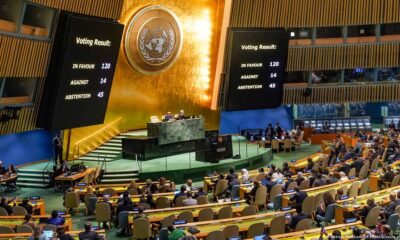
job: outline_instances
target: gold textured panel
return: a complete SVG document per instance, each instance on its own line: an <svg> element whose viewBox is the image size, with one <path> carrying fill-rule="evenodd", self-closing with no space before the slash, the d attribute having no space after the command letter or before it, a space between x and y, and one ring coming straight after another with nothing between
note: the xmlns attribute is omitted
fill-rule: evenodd
<svg viewBox="0 0 400 240"><path fill-rule="evenodd" d="M283 103L286 104L299 104L322 103L337 103L360 102L371 102L394 101L398 101L400 98L400 84L396 83L378 84L373 84L353 85L342 85L320 86L315 86L311 87L313 93L308 97L304 97L303 94L305 88L299 87L285 87Z"/></svg>
<svg viewBox="0 0 400 240"><path fill-rule="evenodd" d="M110 97L105 123L109 123L116 119L121 117L126 119L128 129L138 129L145 128L152 115L160 116L168 111L177 113L180 109L184 109L186 114L204 116L206 120L206 128L211 129L219 128L219 112L210 110L211 92L213 84L211 80L215 72L215 63L217 59L220 27L224 0L198 0L194 1L180 0L171 1L167 0L132 0L124 2L120 23L127 24L135 13L140 9L151 4L163 5L173 11L182 23L183 31L183 46L180 56L171 68L159 75L151 76L141 74L132 68L128 62L122 44ZM74 129L71 135L71 145L103 126L98 126Z"/></svg>

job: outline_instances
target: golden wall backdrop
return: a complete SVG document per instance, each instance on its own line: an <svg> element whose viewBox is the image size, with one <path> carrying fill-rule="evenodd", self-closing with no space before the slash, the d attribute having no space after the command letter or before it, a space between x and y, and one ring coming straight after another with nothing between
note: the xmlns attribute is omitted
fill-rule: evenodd
<svg viewBox="0 0 400 240"><path fill-rule="evenodd" d="M186 114L202 115L206 118L206 129L215 129L219 127L219 112L210 110L210 104L213 85L212 78L215 72L215 64L218 48L220 28L224 4L224 0L198 0L194 1L182 0L130 0L124 2L120 22L127 26L134 13L142 8L153 4L162 5L174 11L182 24L184 41L181 55L171 68L159 75L151 76L143 75L132 68L129 64L124 51L122 42L106 117L105 124L110 123L121 117L126 119L127 129L139 129L144 128L152 115L160 116L168 111L175 113L184 108ZM106 125L98 125L84 128L73 129L71 133L71 149L75 142L81 140Z"/></svg>

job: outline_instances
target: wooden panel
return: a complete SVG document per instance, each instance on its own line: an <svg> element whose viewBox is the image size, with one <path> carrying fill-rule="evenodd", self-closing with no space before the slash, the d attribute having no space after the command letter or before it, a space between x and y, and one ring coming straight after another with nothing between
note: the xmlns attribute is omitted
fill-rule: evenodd
<svg viewBox="0 0 400 240"><path fill-rule="evenodd" d="M51 48L51 42L47 41L32 40L28 39L13 37L4 35L0 35L0 77L6 76L7 77L45 77Z"/></svg>
<svg viewBox="0 0 400 240"><path fill-rule="evenodd" d="M123 4L123 0L29 0L31 2L62 10L94 16L112 19L116 20L120 18L121 13Z"/></svg>
<svg viewBox="0 0 400 240"><path fill-rule="evenodd" d="M400 5L399 0L278 0L234 0L232 7L231 26L238 27L303 27L326 26L361 25L383 23L399 22L400 18L399 9Z"/></svg>
<svg viewBox="0 0 400 240"><path fill-rule="evenodd" d="M312 94L308 97L304 97L303 94L305 88L285 87L283 104L299 104L322 103L336 103L359 102L371 102L394 101L398 101L400 98L400 83L396 83L394 84L375 84L353 85L341 85L319 86L310 87L312 90Z"/></svg>
<svg viewBox="0 0 400 240"><path fill-rule="evenodd" d="M37 129L35 126L42 91L43 91L44 82L44 78L40 78L38 81L38 86L34 101L32 102L34 103L32 107L26 107L22 108L19 115L19 119L15 120L11 120L4 122L0 123L0 135L15 133L33 130ZM0 110L0 118L3 114L7 114L7 110L2 109L4 110Z"/></svg>
<svg viewBox="0 0 400 240"><path fill-rule="evenodd" d="M400 66L400 43L396 42L391 43L371 44L342 45L334 46L309 46L295 47L293 46L289 48L288 58L287 71L297 71L320 70L336 70L356 68L394 67Z"/></svg>

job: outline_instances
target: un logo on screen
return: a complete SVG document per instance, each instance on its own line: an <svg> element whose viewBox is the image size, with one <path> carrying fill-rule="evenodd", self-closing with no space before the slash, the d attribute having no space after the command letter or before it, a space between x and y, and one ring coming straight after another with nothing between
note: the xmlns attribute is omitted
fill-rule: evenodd
<svg viewBox="0 0 400 240"><path fill-rule="evenodd" d="M179 20L172 11L160 5L157 5L144 8L134 15L126 32L125 41L125 50L129 63L138 71L145 74L155 74L163 72L169 68L179 56L182 46L183 40L182 29Z"/></svg>

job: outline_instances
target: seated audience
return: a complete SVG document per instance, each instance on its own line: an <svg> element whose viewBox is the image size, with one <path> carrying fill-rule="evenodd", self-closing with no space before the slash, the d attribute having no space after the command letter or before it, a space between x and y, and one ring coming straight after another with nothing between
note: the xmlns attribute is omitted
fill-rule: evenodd
<svg viewBox="0 0 400 240"><path fill-rule="evenodd" d="M313 160L311 158L307 158L307 165L305 169L306 173L307 172L311 171L314 165Z"/></svg>
<svg viewBox="0 0 400 240"><path fill-rule="evenodd" d="M383 169L384 171L384 173L381 179L382 179L382 181L391 183L395 176L395 175L392 170L391 166L385 166L387 167Z"/></svg>
<svg viewBox="0 0 400 240"><path fill-rule="evenodd" d="M103 239L97 232L93 231L92 230L92 224L90 222L86 222L84 226L85 231L79 233L79 240L99 240Z"/></svg>
<svg viewBox="0 0 400 240"><path fill-rule="evenodd" d="M33 233L32 234L28 239L29 240L47 240L46 236L43 233L42 227L40 226L36 226Z"/></svg>
<svg viewBox="0 0 400 240"><path fill-rule="evenodd" d="M306 192L300 190L300 188L296 186L294 189L295 191L295 193L290 199L291 202L294 202L294 204L296 207L300 207L301 210L302 204L304 200L308 195Z"/></svg>
<svg viewBox="0 0 400 240"><path fill-rule="evenodd" d="M253 203L253 201L254 201L257 190L261 185L262 184L258 181L254 181L253 186L253 187L247 196L246 202L249 204Z"/></svg>
<svg viewBox="0 0 400 240"><path fill-rule="evenodd" d="M389 216L394 213L394 212L396 208L399 204L399 200L398 200L395 192L391 192L389 196L390 201L389 205L388 205L382 209L382 214L385 219L388 219Z"/></svg>
<svg viewBox="0 0 400 240"><path fill-rule="evenodd" d="M273 174L269 173L268 173L266 177L264 177L266 178L262 180L261 184L267 187L267 191L269 194L273 186L277 184L276 182L272 181L271 175Z"/></svg>
<svg viewBox="0 0 400 240"><path fill-rule="evenodd" d="M197 205L197 201L198 200L194 199L193 200L192 193L191 191L187 191L187 199L183 200L183 206L188 206Z"/></svg>
<svg viewBox="0 0 400 240"><path fill-rule="evenodd" d="M318 174L315 181L314 180L313 187L317 187L324 186L326 183L325 179L323 178L322 174Z"/></svg>
<svg viewBox="0 0 400 240"><path fill-rule="evenodd" d="M174 226L169 226L168 229L169 232L168 236L168 240L178 240L185 236L185 234L183 230L176 228L172 227Z"/></svg>
<svg viewBox="0 0 400 240"><path fill-rule="evenodd" d="M249 173L247 169L242 169L242 182L245 183L249 181L250 179Z"/></svg>
<svg viewBox="0 0 400 240"><path fill-rule="evenodd" d="M296 208L296 212L297 214L292 217L290 222L289 224L289 228L293 230L296 228L298 222L304 219L309 218L311 217L303 213L302 212L301 206L297 206Z"/></svg>
<svg viewBox="0 0 400 240"><path fill-rule="evenodd" d="M12 202L17 198L15 197L12 198L14 199L8 200L6 199L8 198L2 197L0 201L0 207L5 208L8 214L8 215L12 215L13 211L11 206L9 204Z"/></svg>
<svg viewBox="0 0 400 240"><path fill-rule="evenodd" d="M186 185L182 185L180 189L180 192L176 193L173 200L173 204L176 204L176 199L181 196L186 196Z"/></svg>
<svg viewBox="0 0 400 240"><path fill-rule="evenodd" d="M161 193L172 192L170 191L170 187L166 182L166 181L165 177L161 177L159 180L158 192Z"/></svg>
<svg viewBox="0 0 400 240"><path fill-rule="evenodd" d="M303 177L303 173L301 171L297 173L297 177L295 181L296 181L298 186L300 186L301 183L305 180L307 180Z"/></svg>
<svg viewBox="0 0 400 240"><path fill-rule="evenodd" d="M32 220L32 216L30 214L26 214L28 215L25 215L24 220L22 224L23 225L27 225L31 227L33 229L35 229L36 225L37 224L33 221Z"/></svg>
<svg viewBox="0 0 400 240"><path fill-rule="evenodd" d="M136 181L134 180L132 180L127 188L127 190L134 189L136 190L138 194L140 194L140 190L138 186L137 185Z"/></svg>
<svg viewBox="0 0 400 240"><path fill-rule="evenodd" d="M51 217L47 220L47 224L50 224L58 226L60 225L64 225L65 221L65 219L64 218L59 216L59 214L57 210L53 210L51 213Z"/></svg>
<svg viewBox="0 0 400 240"><path fill-rule="evenodd" d="M325 192L323 195L323 200L318 207L316 213L316 217L318 225L320 225L320 221L322 221L325 216L326 210L329 205L335 203L335 200L334 200L329 192Z"/></svg>
<svg viewBox="0 0 400 240"><path fill-rule="evenodd" d="M199 196L203 196L203 195L207 196L208 195L205 191L204 193L204 188L205 187L201 186L197 189L199 190L195 193L194 198L198 198Z"/></svg>
<svg viewBox="0 0 400 240"><path fill-rule="evenodd" d="M59 240L74 240L74 239L71 235L66 233L65 230L65 228L63 227L61 227L57 229L57 236Z"/></svg>
<svg viewBox="0 0 400 240"><path fill-rule="evenodd" d="M348 178L344 172L339 172L339 177L340 175L339 181L347 181L348 179Z"/></svg>
<svg viewBox="0 0 400 240"><path fill-rule="evenodd" d="M33 214L33 209L32 205L29 204L29 199L25 198L21 201L23 202L18 205L21 206L26 209L27 213L29 214Z"/></svg>
<svg viewBox="0 0 400 240"><path fill-rule="evenodd" d="M360 216L363 222L364 223L365 223L365 219L368 214L370 210L376 206L374 198L369 198L367 201L367 205L360 211L358 215Z"/></svg>

